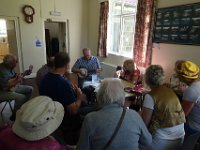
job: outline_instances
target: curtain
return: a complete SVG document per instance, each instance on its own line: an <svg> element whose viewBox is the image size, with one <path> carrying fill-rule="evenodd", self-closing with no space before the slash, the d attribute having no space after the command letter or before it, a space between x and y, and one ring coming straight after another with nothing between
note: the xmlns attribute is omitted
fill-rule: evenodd
<svg viewBox="0 0 200 150"><path fill-rule="evenodd" d="M108 1L103 1L105 2L101 2L100 5L100 16L99 31L98 43L98 47L97 56L104 57L108 56L107 55L107 46L106 48L107 44L107 23L108 17L109 5Z"/></svg>
<svg viewBox="0 0 200 150"><path fill-rule="evenodd" d="M151 64L152 54L152 47L153 27L154 25L156 4L157 0L138 0L137 10L136 21L135 33L134 42L133 56L134 60L135 63L140 66L146 67Z"/></svg>

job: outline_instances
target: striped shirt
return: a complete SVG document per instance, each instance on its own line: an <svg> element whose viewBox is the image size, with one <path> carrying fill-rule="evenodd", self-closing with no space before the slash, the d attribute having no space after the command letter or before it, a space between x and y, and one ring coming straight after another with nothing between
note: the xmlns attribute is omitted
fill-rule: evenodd
<svg viewBox="0 0 200 150"><path fill-rule="evenodd" d="M93 56L91 56L89 60L84 59L84 57L82 57L78 59L77 60L74 65L73 67L77 69L83 68L87 69L88 73L88 75L92 75L92 74L96 73L96 69L100 69L101 68L100 63L97 57Z"/></svg>

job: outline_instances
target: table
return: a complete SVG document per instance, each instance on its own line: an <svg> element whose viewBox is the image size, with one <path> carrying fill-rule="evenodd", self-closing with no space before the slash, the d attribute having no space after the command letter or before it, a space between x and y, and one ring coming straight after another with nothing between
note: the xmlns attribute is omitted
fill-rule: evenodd
<svg viewBox="0 0 200 150"><path fill-rule="evenodd" d="M139 92L133 91L134 85L134 84L125 80L120 79L124 87L125 91L125 101L124 106L127 107L128 107L137 111L139 111L142 105L143 101L144 95L146 92L142 93L144 92ZM95 93L95 95L94 93L95 96L98 91L100 86L100 81L93 82L91 81L85 81L83 85L83 87L91 86L95 89L94 92ZM129 92L125 89L129 89L130 90Z"/></svg>

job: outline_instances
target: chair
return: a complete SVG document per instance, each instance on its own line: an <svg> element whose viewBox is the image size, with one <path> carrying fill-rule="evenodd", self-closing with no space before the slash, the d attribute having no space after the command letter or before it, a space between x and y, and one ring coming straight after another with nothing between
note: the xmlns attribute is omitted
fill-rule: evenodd
<svg viewBox="0 0 200 150"><path fill-rule="evenodd" d="M1 102L0 103L1 104L4 102L5 104L4 103L3 107L0 112L1 114L2 122L4 122L3 111L4 111L7 104L9 104L9 106L12 113L13 111L13 109L11 104L12 100L7 100L9 101L3 101Z"/></svg>
<svg viewBox="0 0 200 150"><path fill-rule="evenodd" d="M200 137L200 132L193 134L187 137L183 143L182 146L181 150L194 150L196 145L198 144L198 140Z"/></svg>

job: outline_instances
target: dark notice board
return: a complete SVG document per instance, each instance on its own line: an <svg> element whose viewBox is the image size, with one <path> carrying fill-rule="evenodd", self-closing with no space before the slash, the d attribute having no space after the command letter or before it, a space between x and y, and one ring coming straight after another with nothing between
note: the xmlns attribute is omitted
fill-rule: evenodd
<svg viewBox="0 0 200 150"><path fill-rule="evenodd" d="M164 8L157 9L156 14L156 20L154 30L154 34L153 41L157 43L172 43L183 44L196 45L200 45L200 3L196 3L192 4L182 5L179 6Z"/></svg>

